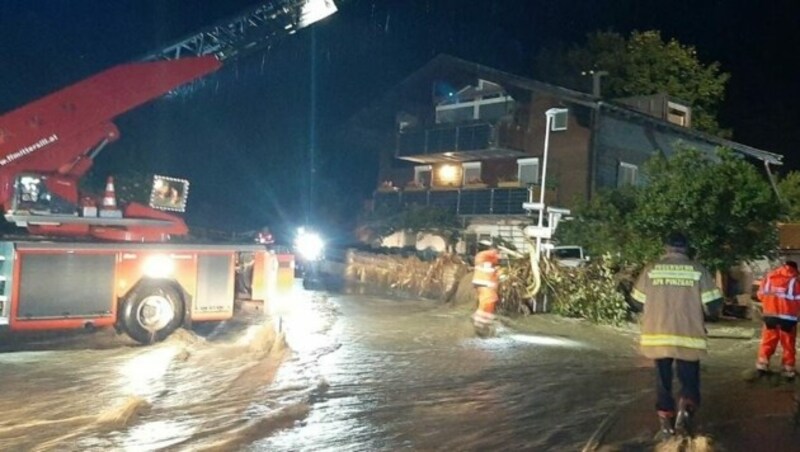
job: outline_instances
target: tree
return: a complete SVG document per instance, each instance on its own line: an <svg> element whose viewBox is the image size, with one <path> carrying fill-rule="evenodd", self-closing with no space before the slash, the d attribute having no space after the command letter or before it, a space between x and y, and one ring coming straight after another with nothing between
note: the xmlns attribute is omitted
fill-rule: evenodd
<svg viewBox="0 0 800 452"><path fill-rule="evenodd" d="M645 166L647 185L610 191L599 195L589 203L578 207L573 220L559 226L557 237L559 241L580 244L596 254L605 253L621 257L623 261L639 266L657 256L661 251L661 240L671 231L678 230L686 234L696 255L711 270L726 270L737 263L773 254L777 244L776 221L780 213L775 209L776 198L768 182L748 163L728 150L720 149L714 158L695 150L685 149L668 159L658 155Z"/></svg>
<svg viewBox="0 0 800 452"><path fill-rule="evenodd" d="M692 108L692 124L696 129L723 136L729 136L731 131L720 129L717 119L720 104L724 98L726 85L730 75L721 71L719 62L701 63L695 47L682 44L675 39L664 40L658 30L643 31L633 31L628 38L612 32L598 32L588 35L586 45L567 47L560 45L543 49L538 55L535 63L538 76L548 81L578 89L585 89L591 80L581 74L587 71L607 71L608 75L602 79L602 95L609 98L665 93L690 104Z"/></svg>
<svg viewBox="0 0 800 452"><path fill-rule="evenodd" d="M778 182L778 191L780 192L783 203L783 212L787 221L794 222L800 221L800 172L796 171L791 171Z"/></svg>
<svg viewBox="0 0 800 452"><path fill-rule="evenodd" d="M662 237L670 231L679 230L686 233L697 256L711 270L726 270L735 264L773 254L777 246L777 233L775 225L779 215L775 195L768 182L748 163L727 149L718 149L715 159L693 149L685 149L668 159L658 155L646 165L648 184L640 189L636 212L632 218L634 225L654 237Z"/></svg>
<svg viewBox="0 0 800 452"><path fill-rule="evenodd" d="M580 245L592 256L609 256L612 263L622 264L631 263L636 267L661 252L661 241L636 227L632 219L636 211L638 203L638 189L634 187L625 187L620 189L606 190L600 192L589 201L578 205L571 220L560 223L556 233L559 243Z"/></svg>

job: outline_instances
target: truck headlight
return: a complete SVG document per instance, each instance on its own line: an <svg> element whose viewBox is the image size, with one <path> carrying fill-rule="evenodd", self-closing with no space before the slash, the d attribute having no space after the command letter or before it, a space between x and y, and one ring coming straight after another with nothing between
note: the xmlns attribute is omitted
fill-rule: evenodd
<svg viewBox="0 0 800 452"><path fill-rule="evenodd" d="M168 278L174 273L174 263L170 257L165 255L150 255L144 261L142 270L145 275L151 278Z"/></svg>
<svg viewBox="0 0 800 452"><path fill-rule="evenodd" d="M323 241L319 235L311 232L301 231L295 242L295 247L302 258L309 261L314 261L319 259L322 257L325 245Z"/></svg>

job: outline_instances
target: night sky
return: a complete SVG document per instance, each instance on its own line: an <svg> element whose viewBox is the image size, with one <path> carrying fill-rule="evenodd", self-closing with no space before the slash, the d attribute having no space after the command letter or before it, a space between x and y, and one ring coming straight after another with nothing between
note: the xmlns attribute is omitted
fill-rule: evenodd
<svg viewBox="0 0 800 452"><path fill-rule="evenodd" d="M681 1L610 0L386 0L352 0L338 3L341 11L327 20L286 39L271 49L232 63L204 81L192 95L161 99L116 120L123 137L99 156L96 167L101 171L114 171L129 166L192 180L187 217L191 225L241 231L268 224L278 228L308 221L346 225L376 184L377 159L341 137L346 121L439 53L446 53L532 78L533 57L541 46L558 41L569 43L581 41L587 33L600 29L627 33L632 30L658 29L686 44L695 45L703 62L716 60L732 75L721 119L722 126L733 128L735 141L786 155L787 169L800 168L800 113L796 106L800 98L798 43L800 11L796 1L707 0ZM251 0L72 0L3 0L0 4L0 112L5 112L116 64L128 62L256 3Z"/></svg>

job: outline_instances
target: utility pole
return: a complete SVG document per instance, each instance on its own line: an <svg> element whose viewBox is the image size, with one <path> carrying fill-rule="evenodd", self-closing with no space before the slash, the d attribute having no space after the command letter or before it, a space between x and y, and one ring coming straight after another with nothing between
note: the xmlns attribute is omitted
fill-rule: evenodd
<svg viewBox="0 0 800 452"><path fill-rule="evenodd" d="M589 71L583 71L582 75L586 76L587 74L592 76L593 85L592 92L593 96L597 97L601 97L601 77L609 75L609 72L604 70L598 71L591 70Z"/></svg>

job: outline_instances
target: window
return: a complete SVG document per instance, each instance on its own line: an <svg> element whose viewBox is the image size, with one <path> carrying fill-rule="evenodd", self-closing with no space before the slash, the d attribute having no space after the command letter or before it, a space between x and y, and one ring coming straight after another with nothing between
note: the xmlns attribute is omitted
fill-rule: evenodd
<svg viewBox="0 0 800 452"><path fill-rule="evenodd" d="M539 158L527 158L517 160L518 166L518 179L521 184L539 184Z"/></svg>
<svg viewBox="0 0 800 452"><path fill-rule="evenodd" d="M567 130L568 120L568 111L563 111L555 114L552 121L551 126L551 131L563 131Z"/></svg>
<svg viewBox="0 0 800 452"><path fill-rule="evenodd" d="M432 172L432 168L429 164L424 166L416 166L414 169L414 180L415 184L426 187L430 187Z"/></svg>
<svg viewBox="0 0 800 452"><path fill-rule="evenodd" d="M463 184L476 183L482 182L481 175L481 162L472 162L468 163L463 163Z"/></svg>
<svg viewBox="0 0 800 452"><path fill-rule="evenodd" d="M690 127L691 108L674 102L668 102L667 113L667 118L668 122L685 127Z"/></svg>
<svg viewBox="0 0 800 452"><path fill-rule="evenodd" d="M618 172L618 187L620 187L632 185L636 185L638 169L639 168L635 165L623 162L620 162Z"/></svg>

